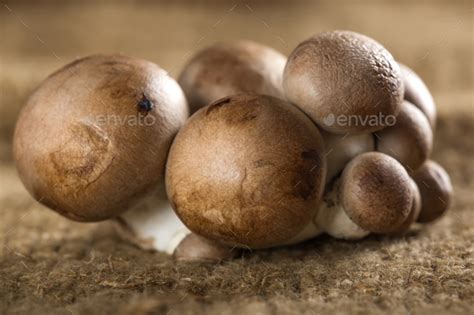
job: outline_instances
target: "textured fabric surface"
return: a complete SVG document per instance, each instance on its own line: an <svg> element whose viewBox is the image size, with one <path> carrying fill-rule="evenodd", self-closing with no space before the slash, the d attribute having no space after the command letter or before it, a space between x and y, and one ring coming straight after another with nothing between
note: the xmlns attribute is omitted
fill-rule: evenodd
<svg viewBox="0 0 474 315"><path fill-rule="evenodd" d="M474 217L474 171L473 58L472 1L295 1L279 3L231 1L164 2L157 5L147 1L142 6L133 1L91 3L86 0L83 5L59 5L55 1L8 1L0 7L0 265L0 314L297 314L467 314L474 306L473 265ZM349 29L374 37L392 52L396 59L413 68L426 82L433 93L440 111L433 157L450 173L455 190L454 203L446 216L431 226L416 226L404 237L371 236L359 242L338 241L324 236L293 247L245 253L242 258L216 265L176 263L167 255L142 251L119 238L110 223L82 224L71 222L37 204L26 192L19 181L10 158L12 129L20 108L35 86L50 73L76 57L96 53L124 53L157 62L175 77L192 53L217 41L238 38L257 40L287 54L301 41L317 32L332 29Z"/></svg>

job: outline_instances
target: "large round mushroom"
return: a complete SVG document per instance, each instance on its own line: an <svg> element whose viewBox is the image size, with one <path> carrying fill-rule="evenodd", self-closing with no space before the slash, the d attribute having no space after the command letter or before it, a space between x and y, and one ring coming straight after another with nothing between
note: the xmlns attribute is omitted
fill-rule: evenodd
<svg viewBox="0 0 474 315"><path fill-rule="evenodd" d="M242 93L252 93L265 94L283 98L281 83L283 71L287 57L270 47L247 40L239 40L230 42L218 43L204 49L196 54L187 64L181 73L178 81L183 89L190 104L191 113L225 96Z"/></svg>
<svg viewBox="0 0 474 315"><path fill-rule="evenodd" d="M351 31L333 31L319 34L304 41L296 47L289 57L283 75L283 88L288 100L297 105L307 114L322 128L330 132L339 133L354 133L369 132L381 129L386 126L390 116L397 116L403 97L403 86L399 66L392 56L381 44L366 36Z"/></svg>
<svg viewBox="0 0 474 315"><path fill-rule="evenodd" d="M17 122L13 144L15 161L21 180L35 199L68 218L79 221L97 221L116 216L138 204L144 197L157 191L163 183L166 157L173 138L188 116L187 102L181 88L165 71L155 64L141 59L117 55L96 55L77 60L65 66L47 78L30 97Z"/></svg>
<svg viewBox="0 0 474 315"><path fill-rule="evenodd" d="M179 132L171 148L167 164L166 187L173 208L187 227L198 235L233 246L256 248L264 248L283 244L295 237L310 223L318 207L324 184L326 169L323 141L317 128L304 114L291 104L274 97L252 94L242 94L223 98L195 113Z"/></svg>

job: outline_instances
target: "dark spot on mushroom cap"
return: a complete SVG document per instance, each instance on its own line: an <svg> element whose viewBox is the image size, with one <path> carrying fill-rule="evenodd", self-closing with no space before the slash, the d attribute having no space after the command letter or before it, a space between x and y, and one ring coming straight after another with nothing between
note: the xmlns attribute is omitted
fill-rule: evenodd
<svg viewBox="0 0 474 315"><path fill-rule="evenodd" d="M153 109L154 105L145 95L144 93L142 97L142 98L137 104L138 111L145 114L149 112Z"/></svg>

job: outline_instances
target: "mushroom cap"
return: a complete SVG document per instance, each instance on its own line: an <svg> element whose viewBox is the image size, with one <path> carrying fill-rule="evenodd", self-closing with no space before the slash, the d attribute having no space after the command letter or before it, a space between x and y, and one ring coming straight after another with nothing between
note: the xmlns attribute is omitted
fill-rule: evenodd
<svg viewBox="0 0 474 315"><path fill-rule="evenodd" d="M356 134L345 134L345 135L330 133L325 131L321 131L325 146L326 151L327 169L326 183L327 183L333 180L339 175L350 160L359 154L376 150L375 149L375 141L373 135L370 133Z"/></svg>
<svg viewBox="0 0 474 315"><path fill-rule="evenodd" d="M312 37L299 44L289 57L283 75L283 88L288 100L297 105L307 114L322 128L330 132L339 133L352 133L369 132L381 129L385 126L385 117L391 115L397 115L403 96L403 86L399 66L392 56L381 44L366 36L351 31L333 31L319 34Z"/></svg>
<svg viewBox="0 0 474 315"><path fill-rule="evenodd" d="M433 130L435 128L436 122L437 112L435 103L433 98L429 90L425 84L419 76L410 68L403 64L399 63L400 66L402 79L404 83L404 99L408 101L418 107L424 114L427 118Z"/></svg>
<svg viewBox="0 0 474 315"><path fill-rule="evenodd" d="M340 190L342 205L348 216L353 222L365 230L376 233L386 233L396 230L406 219L409 215L412 203L413 191L410 182L410 178L403 166L390 156L376 152L369 152L357 156L352 160L348 164L342 173Z"/></svg>
<svg viewBox="0 0 474 315"><path fill-rule="evenodd" d="M21 112L14 134L14 157L19 175L27 190L40 202L68 218L79 221L99 221L118 215L136 204L146 195L156 190L158 185L163 183L164 171L167 154L173 138L188 116L188 109L185 97L179 86L165 71L155 64L144 60L118 55L94 55L74 61L52 74L36 89Z"/></svg>
<svg viewBox="0 0 474 315"><path fill-rule="evenodd" d="M239 249L226 246L214 241L209 240L195 234L191 233L184 238L179 244L173 254L174 258L178 261L215 262L231 259L237 256L242 251Z"/></svg>
<svg viewBox="0 0 474 315"><path fill-rule="evenodd" d="M375 133L377 151L384 153L391 156L397 160L411 172L419 168L427 159L431 153L433 145L433 132L425 115L414 105L404 100L401 109L394 125L385 128Z"/></svg>
<svg viewBox="0 0 474 315"><path fill-rule="evenodd" d="M421 209L421 197L420 192L417 185L414 181L415 180L410 180L412 191L413 189L413 194L412 203L409 215L399 228L395 231L393 231L393 234L402 234L406 232L410 229L411 225L416 222L420 213Z"/></svg>
<svg viewBox="0 0 474 315"><path fill-rule="evenodd" d="M417 184L421 195L421 209L417 222L426 223L434 221L442 216L448 209L452 201L453 187L449 176L442 166L432 160L428 160L416 171L411 175Z"/></svg>
<svg viewBox="0 0 474 315"><path fill-rule="evenodd" d="M261 248L279 245L297 235L311 221L317 209L323 189L326 170L323 142L317 127L298 109L285 101L269 96L250 94L241 94L221 99L195 113L180 131L173 142L167 162L166 183L167 192L173 207L181 219L190 230L209 239L240 247Z"/></svg>
<svg viewBox="0 0 474 315"><path fill-rule="evenodd" d="M284 99L281 84L283 71L286 61L286 56L267 46L247 40L242 40L224 43L218 43L199 52L187 63L178 80L190 104L191 113L225 96L243 93L253 93L270 95Z"/></svg>

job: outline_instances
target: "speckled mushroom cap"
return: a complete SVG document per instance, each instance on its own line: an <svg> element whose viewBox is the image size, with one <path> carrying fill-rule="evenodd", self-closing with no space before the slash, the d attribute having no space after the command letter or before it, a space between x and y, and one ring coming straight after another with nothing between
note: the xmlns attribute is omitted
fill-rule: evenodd
<svg viewBox="0 0 474 315"><path fill-rule="evenodd" d="M178 81L183 89L189 102L192 113L193 112L225 96L248 92L252 93L265 94L283 98L281 83L283 71L286 61L286 56L267 46L247 40L240 40L231 42L219 43L204 49L196 54L187 64L181 73Z"/></svg>
<svg viewBox="0 0 474 315"><path fill-rule="evenodd" d="M296 104L314 120L322 128L333 133L353 133L368 132L378 130L385 126L385 117L389 115L397 115L403 96L403 87L399 66L388 51L381 44L366 36L351 31L333 31L319 34L312 37L299 44L289 57L283 76L283 88L288 100Z"/></svg>
<svg viewBox="0 0 474 315"><path fill-rule="evenodd" d="M27 189L37 200L68 218L79 221L99 221L118 215L137 203L145 195L155 191L159 184L163 184L164 171L167 154L173 138L188 116L188 109L184 94L178 85L165 71L155 64L144 60L116 55L96 55L76 60L60 69L48 77L31 96L22 111L16 126L14 138L14 156L19 175Z"/></svg>
<svg viewBox="0 0 474 315"><path fill-rule="evenodd" d="M452 200L453 189L451 181L449 176L442 166L431 160L429 160L422 165L412 176L419 188L421 196L421 203L422 205L420 214L418 217L418 222L425 223L434 221L442 216L446 212L450 205Z"/></svg>
<svg viewBox="0 0 474 315"><path fill-rule="evenodd" d="M242 94L224 98L196 112L179 132L171 148L167 164L166 185L168 196L177 214L189 229L199 235L234 246L260 248L275 246L289 240L303 230L315 215L323 189L326 170L323 142L317 127L298 109L285 101L269 96L250 94Z"/></svg>
<svg viewBox="0 0 474 315"><path fill-rule="evenodd" d="M435 104L432 95L423 81L414 71L405 65L399 63L401 71L402 78L404 83L404 99L408 101L418 107L424 114L427 118L432 128L434 129L436 122L437 113Z"/></svg>
<svg viewBox="0 0 474 315"><path fill-rule="evenodd" d="M396 118L395 124L374 133L376 142L376 150L391 156L399 161L410 172L419 168L427 159L431 153L433 144L433 133L428 121L424 114L416 107L411 103L404 101L399 114Z"/></svg>
<svg viewBox="0 0 474 315"><path fill-rule="evenodd" d="M369 152L357 156L347 165L342 174L340 191L342 203L344 209L351 220L363 229L376 233L386 233L396 230L405 220L409 215L412 203L412 197L413 193L409 175L402 165L390 156L376 152Z"/></svg>

